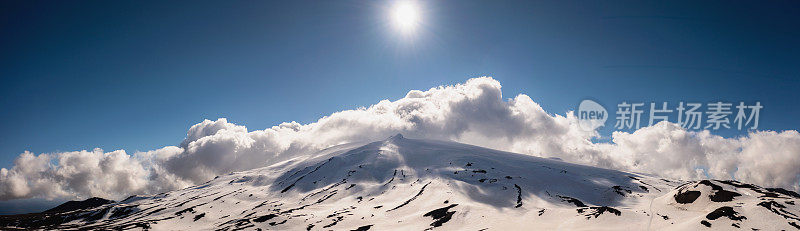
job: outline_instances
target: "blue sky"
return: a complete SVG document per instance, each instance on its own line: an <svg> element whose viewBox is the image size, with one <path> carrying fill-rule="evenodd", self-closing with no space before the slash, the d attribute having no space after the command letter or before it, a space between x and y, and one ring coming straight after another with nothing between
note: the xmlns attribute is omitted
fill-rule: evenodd
<svg viewBox="0 0 800 231"><path fill-rule="evenodd" d="M148 150L180 143L190 126L205 119L227 118L250 129L263 129L284 121L312 122L333 112L374 104L380 100L402 98L407 91L463 82L470 77L491 76L503 83L505 97L526 93L551 113L563 114L588 97L612 107L622 101L731 101L761 102L765 107L761 113L760 130L798 129L800 66L800 6L795 3L745 3L680 1L644 2L480 1L421 1L423 24L410 40L398 35L386 21L390 1L192 2L129 1L41 2L3 2L0 8L0 119L5 132L0 135L0 167L11 167L16 156L26 150L37 153L101 148L105 150ZM743 133L722 130L721 135L736 136Z"/></svg>

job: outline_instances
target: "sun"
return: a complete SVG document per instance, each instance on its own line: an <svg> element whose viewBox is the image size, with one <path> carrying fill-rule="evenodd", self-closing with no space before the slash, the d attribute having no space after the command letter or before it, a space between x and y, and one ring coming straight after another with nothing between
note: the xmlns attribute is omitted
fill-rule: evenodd
<svg viewBox="0 0 800 231"><path fill-rule="evenodd" d="M418 6L415 2L408 0L402 0L397 2L396 2L391 11L391 20L395 28L401 32L405 34L414 32L419 25L421 21L421 16L420 11Z"/></svg>

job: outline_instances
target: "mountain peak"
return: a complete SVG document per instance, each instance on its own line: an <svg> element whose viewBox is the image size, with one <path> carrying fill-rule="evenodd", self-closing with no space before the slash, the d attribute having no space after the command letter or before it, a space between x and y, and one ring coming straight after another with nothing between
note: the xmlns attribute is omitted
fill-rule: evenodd
<svg viewBox="0 0 800 231"><path fill-rule="evenodd" d="M404 139L403 135L400 133L398 133L394 135L389 137L387 140L400 140Z"/></svg>
<svg viewBox="0 0 800 231"><path fill-rule="evenodd" d="M795 216L787 211L797 211L800 207L796 202L800 196L788 190L766 188L736 181L707 180L688 182L575 164L446 141L406 139L399 133L383 141L353 144L334 151L323 151L304 159L297 159L262 168L220 176L204 184L152 196L133 196L120 203L101 204L108 201L100 198L65 203L63 211L20 216L0 216L0 229L66 229L111 230L135 227L157 230L211 229L228 230L240 229L317 230L366 230L425 229L464 230L478 226L494 230L543 229L590 229L601 226L608 229L663 230L727 230L731 227L752 228L771 230L788 230L797 227Z"/></svg>

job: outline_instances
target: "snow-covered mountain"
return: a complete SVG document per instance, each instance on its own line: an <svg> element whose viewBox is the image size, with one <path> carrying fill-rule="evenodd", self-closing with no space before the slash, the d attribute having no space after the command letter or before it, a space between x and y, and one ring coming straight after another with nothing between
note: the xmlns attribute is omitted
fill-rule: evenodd
<svg viewBox="0 0 800 231"><path fill-rule="evenodd" d="M56 213L34 214L22 218L2 217L0 224L9 228L81 229L222 230L529 230L533 229L560 230L800 230L800 195L788 190L769 188L733 181L682 181L567 163L561 161L511 153L451 142L410 139L397 135L385 140L366 144L345 144L262 168L220 176L206 183L180 190L149 196L132 196L122 201L91 208Z"/></svg>

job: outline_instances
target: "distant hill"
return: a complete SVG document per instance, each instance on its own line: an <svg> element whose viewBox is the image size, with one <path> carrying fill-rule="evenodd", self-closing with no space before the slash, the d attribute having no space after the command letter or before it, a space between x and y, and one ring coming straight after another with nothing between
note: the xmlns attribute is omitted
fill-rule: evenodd
<svg viewBox="0 0 800 231"><path fill-rule="evenodd" d="M51 209L47 210L41 213L58 213L84 209L92 208L107 204L114 203L115 201L105 199L97 197L93 197L82 201L69 201L62 204Z"/></svg>

